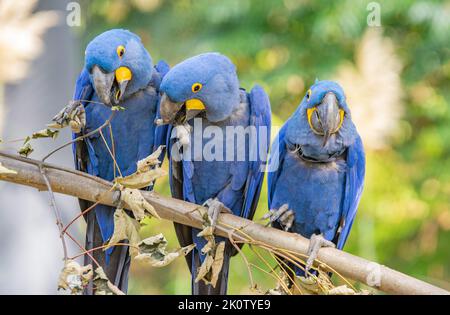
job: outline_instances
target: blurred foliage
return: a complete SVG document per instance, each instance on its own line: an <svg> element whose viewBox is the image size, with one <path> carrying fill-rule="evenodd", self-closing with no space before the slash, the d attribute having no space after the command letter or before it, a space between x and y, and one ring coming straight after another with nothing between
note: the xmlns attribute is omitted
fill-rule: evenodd
<svg viewBox="0 0 450 315"><path fill-rule="evenodd" d="M416 277L450 289L450 136L450 8L450 1L380 1L382 27L375 28L393 45L393 51L385 50L386 55L395 54L402 66L393 70L400 77L401 89L394 108L372 108L372 116L383 119L393 117L396 128L381 150L367 141L367 173L365 189L358 216L346 248L349 252L374 260ZM155 61L163 58L172 65L186 58L205 51L218 51L229 56L237 66L242 87L249 89L257 82L269 92L276 125L290 116L308 87L317 77L321 79L336 78L341 67L349 64L361 68L357 52L365 33L374 28L367 26L367 4L371 1L254 0L234 0L222 1L188 0L171 1L155 0L94 0L83 2L83 26L81 35L83 46L96 35L109 28L123 27L139 34ZM133 264L130 291L136 294L152 293L157 294L190 293L190 276L184 260L180 259L168 267L159 270ZM229 293L250 293L247 271L240 257L235 257L231 263ZM171 222L154 221L143 229L145 236L163 232L173 247L177 244ZM380 82L377 92L370 95L370 103L377 104L377 98L384 102L383 91L391 94L391 82ZM273 279L255 270L255 280L263 290L274 286ZM255 218L260 218L266 210L267 199L265 186ZM166 178L157 184L157 191L170 195ZM247 246L244 251L252 262L258 262ZM377 54L369 54L365 60L368 65L377 58ZM380 76L383 70L372 69L368 77ZM360 132L367 128L363 121L357 121ZM355 79L354 87L363 83ZM361 49L359 54L371 53ZM389 110L401 111L400 115Z"/></svg>

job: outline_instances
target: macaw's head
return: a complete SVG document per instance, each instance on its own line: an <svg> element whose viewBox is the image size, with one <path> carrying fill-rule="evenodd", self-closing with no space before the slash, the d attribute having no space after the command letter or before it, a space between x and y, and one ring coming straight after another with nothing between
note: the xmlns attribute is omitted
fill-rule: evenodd
<svg viewBox="0 0 450 315"><path fill-rule="evenodd" d="M308 90L299 107L290 120L292 124L287 133L291 138L291 142L298 144L315 144L320 143L322 147L325 147L331 138L335 139L340 138L339 142L346 142L345 138L352 134L350 142L354 139L353 134L356 134L356 130L351 119L350 111L347 104L344 92L340 85L331 81L316 81L316 83Z"/></svg>
<svg viewBox="0 0 450 315"><path fill-rule="evenodd" d="M90 75L91 81L98 96L103 103L109 106L117 105L123 99L141 89L145 88L151 80L153 66L151 58L138 36L126 30L117 29L113 29L100 34L89 43L85 52L85 66Z"/></svg>
<svg viewBox="0 0 450 315"><path fill-rule="evenodd" d="M235 108L240 102L239 87L239 83L235 67L227 57L217 53L206 53L188 59L173 67L165 76L161 83L160 90L163 94L161 100L160 110L163 123L168 123L176 125L181 124L191 119L201 113L205 113L207 119L212 122L221 121L229 117Z"/></svg>

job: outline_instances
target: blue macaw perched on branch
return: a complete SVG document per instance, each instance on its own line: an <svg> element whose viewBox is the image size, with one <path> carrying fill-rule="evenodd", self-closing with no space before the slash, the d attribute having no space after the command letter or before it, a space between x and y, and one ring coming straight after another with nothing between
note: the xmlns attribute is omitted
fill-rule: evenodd
<svg viewBox="0 0 450 315"><path fill-rule="evenodd" d="M323 246L337 246L338 249L342 249L347 239L356 214L363 187L365 168L365 155L361 139L352 120L343 89L337 83L329 81L317 81L314 85L310 88L295 112L282 127L271 149L268 179L268 202L273 226L300 234L306 238L310 238L309 255L306 266L306 270L310 269L317 255L318 250ZM305 275L301 268L296 268L297 275Z"/></svg>
<svg viewBox="0 0 450 315"><path fill-rule="evenodd" d="M235 66L227 57L217 53L206 53L188 59L173 67L164 78L161 84L161 114L162 122L177 126L173 133L168 131L168 152L170 164L170 184L173 197L194 203L206 205L214 227L219 211L226 209L239 216L252 219L257 205L262 184L270 134L271 116L269 98L261 87L256 86L248 93L240 88ZM179 224L175 224L177 236L182 246L195 243L196 247L190 255L186 257L192 276L192 294L226 294L230 257L236 253L230 242L226 240L225 245L223 265L215 287L211 284L206 284L203 280L195 281L205 257L201 250L205 247L206 240L197 234L201 231ZM184 145L181 149L183 154L182 159L175 157L175 152L180 153L173 148L180 142ZM177 130L180 126L193 131L180 138ZM252 128L256 133L247 142L245 132ZM224 241L224 238L215 237L216 242ZM244 139L244 142L235 141L235 137Z"/></svg>
<svg viewBox="0 0 450 315"><path fill-rule="evenodd" d="M102 131L75 143L74 149L75 163L77 169L110 181L120 175L126 176L135 172L137 161L147 157L161 144L165 144L167 126L156 127L154 123L159 111L159 86L162 78L168 70L168 65L161 61L154 67L150 56L138 36L126 30L114 29L100 34L88 44L85 54L85 65L77 81L73 98L85 112L85 124L79 133L75 133L74 137L89 133L104 124L111 114L111 106L120 106L124 109L117 111L111 122L111 128L105 127ZM104 252L101 250L93 252L94 257L104 269L110 281L126 293L130 260L127 246L116 246ZM84 216L87 222L86 249L91 249L104 244L112 236L114 229L114 207L98 205ZM82 211L93 204L80 199ZM118 167L115 167L110 151L115 155ZM84 263L93 263L87 255ZM108 144L108 148L104 143L103 136ZM93 292L91 287L88 291Z"/></svg>

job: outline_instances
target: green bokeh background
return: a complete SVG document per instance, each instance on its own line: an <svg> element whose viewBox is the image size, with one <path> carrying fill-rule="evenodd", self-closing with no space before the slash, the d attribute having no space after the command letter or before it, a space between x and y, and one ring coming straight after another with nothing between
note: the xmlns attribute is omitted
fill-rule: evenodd
<svg viewBox="0 0 450 315"><path fill-rule="evenodd" d="M354 227L345 250L388 266L434 284L450 289L450 62L450 1L398 1L378 1L381 14L381 26L376 30L393 44L395 56L403 66L397 72L401 81L401 107L374 109L373 115L387 118L397 116L393 111L402 109L402 114L394 121L397 127L381 148L367 143L367 172L365 189ZM316 77L322 79L335 78L342 65L358 63L356 56L364 35L369 29L367 21L369 1L241 0L214 1L196 0L165 1L161 0L93 0L81 2L84 12L80 35L84 46L96 35L109 28L123 27L139 34L155 61L162 59L173 65L186 58L205 51L218 51L230 57L237 66L242 87L249 89L256 83L261 84L270 95L275 124L280 125L292 112ZM130 284L130 294L181 294L190 292L190 275L184 260L180 259L166 268L156 269L133 263ZM231 261L229 293L250 293L248 273L242 258L238 256ZM152 222L141 231L145 236L163 232L169 241L169 246L175 249L178 245L171 222ZM263 291L274 286L274 281L270 276L254 270L255 281ZM265 185L255 218L260 218L266 211L267 195ZM372 98L383 100L390 91L388 81ZM169 196L167 178L157 183L157 191ZM252 262L264 267L246 246L244 251ZM366 128L365 124L359 124L359 130Z"/></svg>

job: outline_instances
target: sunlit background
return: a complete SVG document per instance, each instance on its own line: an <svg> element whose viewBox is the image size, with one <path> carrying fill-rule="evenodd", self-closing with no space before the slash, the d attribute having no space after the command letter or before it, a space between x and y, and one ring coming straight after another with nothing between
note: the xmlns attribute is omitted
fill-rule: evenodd
<svg viewBox="0 0 450 315"><path fill-rule="evenodd" d="M274 125L281 125L295 109L308 88L316 78L337 80L345 89L356 125L363 139L367 154L366 184L356 221L345 250L450 290L450 36L450 1L377 1L381 12L380 27L368 25L368 1L319 1L307 0L261 1L239 0L217 1L195 0L166 1L162 0L101 0L79 1L81 26L68 26L66 5L70 1L50 0L0 1L0 138L4 140L0 149L14 152L21 144L13 141L42 128L70 100L76 77L82 66L85 46L96 35L110 28L126 28L140 35L154 60L165 59L171 66L200 52L217 51L230 57L237 67L242 87L249 90L257 82L270 94ZM25 187L0 182L0 293L55 293L58 274L62 266L62 252L47 195ZM184 260L180 259L167 267L157 269L133 263L129 291L133 294L181 294L190 292L190 275ZM250 293L248 272L242 259L238 256L231 261L229 293ZM143 237L163 232L169 242L169 248L179 247L171 223L167 221L154 221L142 229ZM70 134L66 129L56 141L43 140L33 143L32 158L41 158L48 150L69 139ZM79 211L75 198L59 196L57 201L67 223ZM260 289L266 290L276 285L270 276L255 270L253 276ZM51 162L72 167L70 148L54 156ZM267 198L265 186L255 218L259 219L266 211ZM83 241L84 222L80 222L70 230ZM167 178L157 183L157 191L169 195ZM264 266L246 246L244 251L253 263ZM77 255L78 249L71 245L71 255Z"/></svg>

